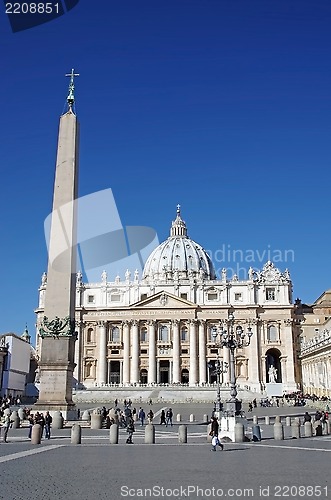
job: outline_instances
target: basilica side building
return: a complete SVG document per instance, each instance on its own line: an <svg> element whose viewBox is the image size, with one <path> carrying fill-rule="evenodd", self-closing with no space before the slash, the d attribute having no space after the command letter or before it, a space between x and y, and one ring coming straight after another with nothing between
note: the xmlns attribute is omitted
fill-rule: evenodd
<svg viewBox="0 0 331 500"><path fill-rule="evenodd" d="M298 390L301 381L298 362L299 348L298 331L295 318L295 307L292 302L292 283L288 270L281 271L269 260L260 271L248 270L247 280L242 281L235 275L229 277L225 268L217 277L212 261L203 247L188 236L187 228L178 206L175 219L171 225L169 237L152 251L146 262L141 277L137 271L127 271L124 277L111 277L103 272L98 283L84 283L80 272L76 281L76 323L77 339L75 349L75 379L79 385L88 388L117 385L132 386L164 384L203 387L216 382L215 366L216 360L229 362L229 349L217 347L215 334L221 326L226 327L230 312L234 317L234 326L241 326L244 332L250 327L253 333L248 346L235 351L235 367L238 386L261 393L271 381L284 393ZM41 324L44 314L44 300L48 277L44 273L39 291L39 305L37 309L37 327ZM225 387L229 385L229 373L222 373L222 383ZM269 380L270 366L274 368L273 380Z"/></svg>

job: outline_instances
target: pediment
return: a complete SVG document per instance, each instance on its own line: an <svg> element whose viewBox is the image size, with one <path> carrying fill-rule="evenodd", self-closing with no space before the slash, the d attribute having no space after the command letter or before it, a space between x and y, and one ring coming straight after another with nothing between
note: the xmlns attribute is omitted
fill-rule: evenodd
<svg viewBox="0 0 331 500"><path fill-rule="evenodd" d="M165 292L158 292L156 294L138 302L132 305L132 308L146 308L144 309L153 308L157 308L161 309L163 308L170 309L174 309L178 308L183 309L183 308L192 309L196 309L197 305L187 300L173 295Z"/></svg>

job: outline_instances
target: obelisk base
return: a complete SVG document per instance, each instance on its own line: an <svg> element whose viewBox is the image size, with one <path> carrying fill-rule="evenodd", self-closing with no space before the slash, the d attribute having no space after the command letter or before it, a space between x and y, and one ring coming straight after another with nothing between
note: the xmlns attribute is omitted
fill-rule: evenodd
<svg viewBox="0 0 331 500"><path fill-rule="evenodd" d="M36 411L61 411L63 417L67 420L76 418L77 412L72 397L73 373L75 365L73 361L74 355L75 336L60 336L56 337L46 336L42 340L42 353L39 365L40 374L39 397L38 402L34 405Z"/></svg>

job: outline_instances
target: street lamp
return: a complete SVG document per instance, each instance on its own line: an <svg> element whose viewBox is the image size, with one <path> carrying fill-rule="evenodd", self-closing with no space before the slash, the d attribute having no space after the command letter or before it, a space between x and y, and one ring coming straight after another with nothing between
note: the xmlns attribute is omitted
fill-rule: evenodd
<svg viewBox="0 0 331 500"><path fill-rule="evenodd" d="M221 374L226 373L228 368L228 363L219 360L218 353L217 354L217 359L214 367L210 361L207 366L211 369L213 369L213 373L215 373L217 377L217 396L215 405L214 409L214 413L217 413L219 418L219 413L221 412L222 408L221 398L220 391L220 385L221 383L220 378Z"/></svg>
<svg viewBox="0 0 331 500"><path fill-rule="evenodd" d="M230 399L226 403L226 410L228 415L239 415L241 411L241 402L237 398L237 390L235 368L235 349L246 347L250 344L250 339L253 333L251 327L249 326L246 333L240 325L235 326L235 320L234 315L230 313L227 320L223 321L228 329L224 329L222 324L219 330L214 326L212 333L215 345L218 347L225 347L229 349L230 357Z"/></svg>

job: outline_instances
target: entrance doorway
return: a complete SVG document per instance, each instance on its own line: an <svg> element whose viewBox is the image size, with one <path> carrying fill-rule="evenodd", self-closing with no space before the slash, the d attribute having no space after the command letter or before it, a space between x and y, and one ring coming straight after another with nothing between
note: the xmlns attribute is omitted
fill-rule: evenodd
<svg viewBox="0 0 331 500"><path fill-rule="evenodd" d="M120 382L120 362L118 361L111 361L109 364L109 383L119 384Z"/></svg>
<svg viewBox="0 0 331 500"><path fill-rule="evenodd" d="M188 369L183 369L181 372L181 383L184 384L188 384L189 382L189 373Z"/></svg>
<svg viewBox="0 0 331 500"><path fill-rule="evenodd" d="M148 374L147 369L142 369L140 372L140 380L142 384L147 384L148 380Z"/></svg>
<svg viewBox="0 0 331 500"><path fill-rule="evenodd" d="M159 380L161 384L168 384L170 379L169 374L170 369L169 364L169 360L161 360L160 363L160 378Z"/></svg>

